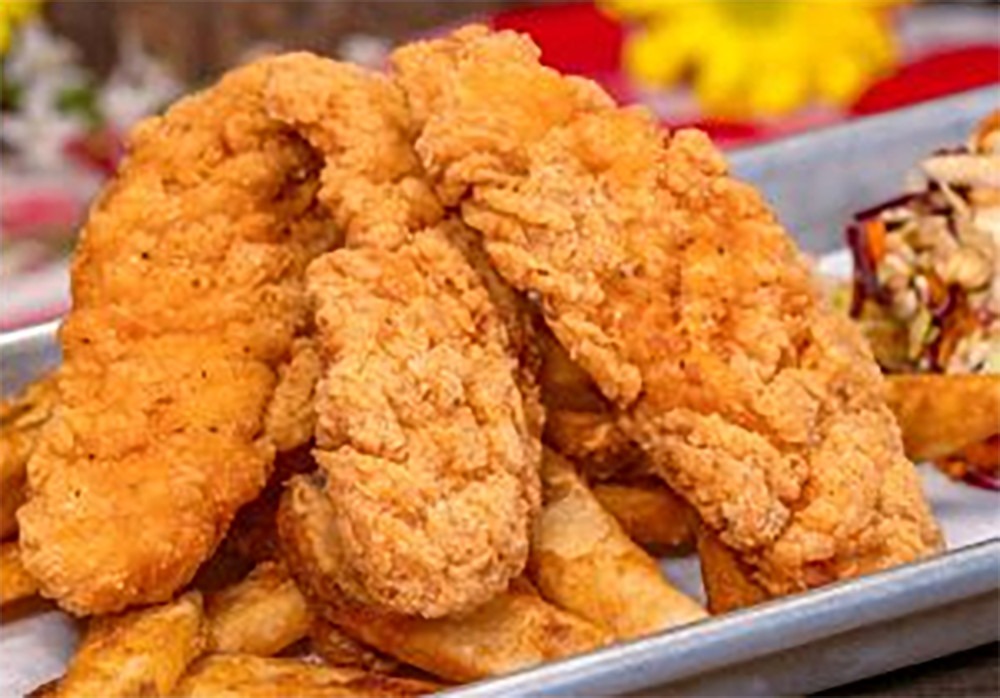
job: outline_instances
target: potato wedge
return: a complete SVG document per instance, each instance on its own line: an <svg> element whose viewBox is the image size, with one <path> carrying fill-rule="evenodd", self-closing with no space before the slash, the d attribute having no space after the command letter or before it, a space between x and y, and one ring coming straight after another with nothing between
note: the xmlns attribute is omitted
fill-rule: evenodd
<svg viewBox="0 0 1000 698"><path fill-rule="evenodd" d="M694 542L697 518L691 507L662 482L650 479L626 483L613 482L596 484L592 488L593 494L605 510L612 514L626 533L634 542L651 551L660 552L689 545Z"/></svg>
<svg viewBox="0 0 1000 698"><path fill-rule="evenodd" d="M310 627L312 616L304 598L283 565L273 562L264 562L257 566L242 582L206 597L205 610L209 631L209 645L212 651L223 653L236 653L263 656L272 656L305 637Z"/></svg>
<svg viewBox="0 0 1000 698"><path fill-rule="evenodd" d="M205 649L205 628L201 594L193 591L169 603L119 615L94 618L68 668L67 672L51 695L61 698L131 698L142 695L169 696L189 664Z"/></svg>
<svg viewBox="0 0 1000 698"><path fill-rule="evenodd" d="M322 658L325 663L332 666L358 667L381 673L393 673L399 666L399 662L383 655L355 640L338 627L320 618L314 618L309 633L310 647L315 654Z"/></svg>
<svg viewBox="0 0 1000 698"><path fill-rule="evenodd" d="M549 660L589 651L610 641L610 635L592 624L547 603L530 590L517 585L469 614L430 620L377 611L343 597L337 585L339 568L332 523L332 504L318 484L306 477L296 477L289 485L279 510L278 524L283 550L291 572L312 603L314 612L370 646L444 679L463 682L509 672Z"/></svg>
<svg viewBox="0 0 1000 698"><path fill-rule="evenodd" d="M33 596L38 590L37 582L25 569L21 561L20 550L16 542L7 542L0 545L0 605L5 605L9 603Z"/></svg>
<svg viewBox="0 0 1000 698"><path fill-rule="evenodd" d="M559 607L607 629L619 639L630 639L699 620L708 616L704 608L671 585L652 558L628 537L611 514L603 508L567 460L548 450L544 453L542 473L545 505L536 525L529 565L531 576L543 597Z"/></svg>
<svg viewBox="0 0 1000 698"><path fill-rule="evenodd" d="M697 535L698 550L704 587L708 601L709 611L714 615L720 614L761 603L768 598L766 592L755 584L743 569L740 563L724 544L705 528L700 525Z"/></svg>
<svg viewBox="0 0 1000 698"><path fill-rule="evenodd" d="M17 530L16 511L25 500L26 469L27 463L33 451L42 426L47 422L55 406L57 399L55 375L51 374L29 386L23 393L13 399L0 402L0 539L5 539L15 534Z"/></svg>
<svg viewBox="0 0 1000 698"><path fill-rule="evenodd" d="M182 698L274 698L280 696L300 698L402 698L426 694L439 690L437 685L419 680L399 678L367 672L362 669L324 666L294 658L264 658L250 655L231 654L208 656L197 662L181 681L172 695Z"/></svg>
<svg viewBox="0 0 1000 698"><path fill-rule="evenodd" d="M887 400L899 423L907 456L914 461L934 460L950 455L972 444L983 441L1000 432L1000 375L963 375L916 374L912 375L891 375L886 378Z"/></svg>

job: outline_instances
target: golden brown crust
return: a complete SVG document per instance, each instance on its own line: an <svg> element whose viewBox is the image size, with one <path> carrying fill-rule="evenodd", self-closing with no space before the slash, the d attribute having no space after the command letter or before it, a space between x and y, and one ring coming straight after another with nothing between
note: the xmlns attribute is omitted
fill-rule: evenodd
<svg viewBox="0 0 1000 698"><path fill-rule="evenodd" d="M314 612L368 645L437 676L460 682L470 681L509 672L542 662L591 650L609 641L609 636L589 623L548 605L529 588L516 584L478 609L465 615L428 619L391 613L357 603L344 596L337 581L342 559L331 544L338 538L333 532L335 521L330 501L316 484L300 477L290 484L279 511L279 531L288 564L299 585L313 604Z"/></svg>
<svg viewBox="0 0 1000 698"><path fill-rule="evenodd" d="M51 695L61 698L90 698L97 695L106 698L129 698L142 695L174 695L173 689L188 666L205 648L205 631L201 595L191 591L171 603L114 616L105 616L92 619L82 641L65 674Z"/></svg>
<svg viewBox="0 0 1000 698"><path fill-rule="evenodd" d="M403 92L387 77L315 57L295 55L278 60L267 85L268 112L301 132L324 158L320 198L347 232L346 247L316 261L309 271L309 290L316 307L322 374L317 401L317 461L326 472L327 492L336 505L338 545L344 550L342 590L356 599L394 611L434 617L470 609L502 590L524 568L531 517L537 509L541 422L527 308L490 267L477 235L456 220L447 220L412 148L413 130Z"/></svg>
<svg viewBox="0 0 1000 698"><path fill-rule="evenodd" d="M414 44L395 53L394 63L411 103L429 105L416 148L446 203L460 202L464 221L483 233L491 259L509 284L539 297L546 321L573 360L586 370L623 416L622 426L648 455L651 464L752 571L754 580L775 596L912 560L941 549L941 539L883 398L879 372L858 331L823 304L793 244L754 190L726 176L725 162L702 133L688 130L666 135L644 110L613 108L596 88L539 66L537 49L524 37L472 28L444 40Z"/></svg>
<svg viewBox="0 0 1000 698"><path fill-rule="evenodd" d="M324 159L320 199L346 234L345 246L392 249L404 243L412 232L436 224L445 213L427 182L412 147L413 128L404 95L390 79L376 72L305 53L293 53L275 58L266 89L267 113L301 133Z"/></svg>
<svg viewBox="0 0 1000 698"><path fill-rule="evenodd" d="M16 512L26 499L27 463L37 443L43 426L49 419L55 407L57 396L55 374L50 374L28 386L22 393L12 399L0 401L0 539L11 537L17 532Z"/></svg>
<svg viewBox="0 0 1000 698"><path fill-rule="evenodd" d="M274 395L277 371L289 360L295 338L308 328L309 313L302 277L309 259L334 245L339 234L315 202L320 164L304 141L264 113L263 92L270 64L266 60L232 72L215 87L177 103L166 115L142 122L131 134L127 161L93 207L73 261L73 309L60 332L64 361L59 377L59 405L28 466L31 498L19 513L25 564L39 579L45 594L76 614L116 611L132 604L166 600L187 581L218 544L237 508L254 497L264 484L276 449L265 430L265 413Z"/></svg>
<svg viewBox="0 0 1000 698"><path fill-rule="evenodd" d="M317 304L317 321L327 367L319 387L316 459L326 474L326 490L336 506L338 544L344 552L342 588L354 598L400 612L435 617L475 607L499 592L524 568L531 520L538 507L537 436L530 432L515 376L519 366L510 353L502 323L482 283L442 228L421 231L395 250L360 248L340 250L322 258L309 269L309 288Z"/></svg>
<svg viewBox="0 0 1000 698"><path fill-rule="evenodd" d="M4 605L30 597L36 594L38 589L37 581L26 571L21 560L20 550L16 540L0 544L0 605Z"/></svg>

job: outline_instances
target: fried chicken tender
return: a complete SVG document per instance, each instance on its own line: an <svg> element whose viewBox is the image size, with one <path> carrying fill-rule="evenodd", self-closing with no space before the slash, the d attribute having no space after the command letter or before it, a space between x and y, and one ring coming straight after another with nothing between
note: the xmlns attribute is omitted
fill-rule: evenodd
<svg viewBox="0 0 1000 698"><path fill-rule="evenodd" d="M524 578L515 579L509 589L468 613L432 619L397 614L356 602L341 593L342 558L335 549L338 538L336 518L330 498L324 496L314 477L298 476L290 482L279 509L278 526L284 556L300 588L309 600L315 614L343 630L356 639L406 663L447 680L465 682L508 673L547 661L584 653L610 643L613 636L589 622L545 602Z"/></svg>
<svg viewBox="0 0 1000 698"><path fill-rule="evenodd" d="M392 60L421 129L416 148L445 205L461 207L463 221L483 233L487 251L502 276L517 289L539 298L548 327L619 412L622 426L672 488L692 504L711 531L730 548L768 595L781 595L919 558L940 549L941 537L922 494L916 472L904 456L898 430L884 401L881 375L858 331L824 305L794 245L755 190L726 176L726 164L704 134L689 129L666 134L642 108L619 109L594 85L539 66L537 48L525 37L473 27L442 40L414 44L397 51Z"/></svg>
<svg viewBox="0 0 1000 698"><path fill-rule="evenodd" d="M349 64L337 62L307 53L293 53L275 58L266 90L266 107L270 116L287 124L303 135L323 157L322 185L319 196L345 233L346 247L372 247L392 249L405 243L412 232L439 222L444 214L441 204L428 183L412 146L415 133L404 94L387 76Z"/></svg>
<svg viewBox="0 0 1000 698"><path fill-rule="evenodd" d="M536 437L529 430L515 376L517 363L509 353L503 326L482 283L448 236L448 224L419 232L399 249L342 249L321 258L309 269L309 286L317 304L317 317L327 368L319 387L316 459L326 475L326 490L336 506L336 549L340 552L341 586L352 598L407 614L435 617L478 606L503 590L525 567L532 517L540 505Z"/></svg>
<svg viewBox="0 0 1000 698"><path fill-rule="evenodd" d="M346 247L316 260L309 269L309 290L315 302L323 374L317 390L317 461L326 474L326 491L335 505L337 541L329 542L341 555L341 589L355 600L397 612L432 617L468 610L504 590L526 564L531 520L538 508L541 412L538 401L528 316L519 299L491 268L477 235L456 220L447 220L411 146L415 134L403 92L385 76L313 56L298 54L279 60L266 88L269 114L300 131L324 159L320 199L346 231Z"/></svg>
<svg viewBox="0 0 1000 698"><path fill-rule="evenodd" d="M92 208L72 265L73 308L60 333L64 362L59 374L59 404L28 465L30 499L18 513L25 566L40 582L44 594L75 614L108 613L133 605L165 601L187 582L220 541L238 507L257 496L270 470L277 442L286 449L310 431L276 423L274 436L264 423L277 393L288 404L307 402L311 386L295 371L297 389L277 387L295 361L312 319L303 279L307 262L336 245L340 236L328 213L316 202L321 162L300 136L265 113L263 93L273 61L265 60L230 73L216 87L178 102L166 115L145 121L131 133L126 162ZM297 410L295 419L311 420L311 410Z"/></svg>

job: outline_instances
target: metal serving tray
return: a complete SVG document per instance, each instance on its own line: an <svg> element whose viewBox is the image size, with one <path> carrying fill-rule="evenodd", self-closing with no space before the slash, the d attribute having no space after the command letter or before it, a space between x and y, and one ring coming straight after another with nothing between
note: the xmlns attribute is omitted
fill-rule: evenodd
<svg viewBox="0 0 1000 698"><path fill-rule="evenodd" d="M1000 639L1000 530L987 523L987 534L965 539L981 541L915 564L837 584L607 649L447 691L448 695L466 697L529 695L766 695L808 693L832 687ZM805 250L820 254L841 248L841 227L853 212L898 194L907 172L930 150L963 141L973 124L1000 102L995 90L986 89L731 154L732 170L764 191ZM0 336L0 377L6 394L58 362L54 322ZM969 489L969 496L991 508L993 500ZM4 664L18 664L18 656L7 652Z"/></svg>

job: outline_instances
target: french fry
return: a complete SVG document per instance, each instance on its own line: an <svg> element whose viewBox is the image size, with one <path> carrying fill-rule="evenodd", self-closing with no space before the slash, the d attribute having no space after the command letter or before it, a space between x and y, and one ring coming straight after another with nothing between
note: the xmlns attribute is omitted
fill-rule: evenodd
<svg viewBox="0 0 1000 698"><path fill-rule="evenodd" d="M280 696L292 696L299 698L404 698L426 694L438 690L438 685L419 680L400 678L367 672L361 669L325 666L293 658L264 658L251 655L230 654L209 656L198 661L181 681L172 695L182 698L274 698Z"/></svg>
<svg viewBox="0 0 1000 698"><path fill-rule="evenodd" d="M609 630L619 639L630 639L708 617L705 609L671 585L665 578L654 560L628 537L611 514L604 509L574 470L572 464L550 451L546 451L543 460L544 508L535 529L530 564L531 576L543 597L558 606Z"/></svg>
<svg viewBox="0 0 1000 698"><path fill-rule="evenodd" d="M0 545L0 605L5 605L9 603L33 596L39 589L36 580L28 574L21 561L20 550L16 542L7 542Z"/></svg>
<svg viewBox="0 0 1000 698"><path fill-rule="evenodd" d="M697 518L691 507L661 482L649 479L626 483L600 483L593 486L593 494L604 508L613 515L629 537L636 543L647 549L659 552L693 543Z"/></svg>
<svg viewBox="0 0 1000 698"><path fill-rule="evenodd" d="M50 695L60 698L129 698L142 695L169 696L188 666L205 649L205 625L200 592L192 592L166 604L113 616L96 617L92 620L80 646L70 662L67 672Z"/></svg>
<svg viewBox="0 0 1000 698"><path fill-rule="evenodd" d="M891 375L886 378L888 404L895 414L900 426L907 455L913 461L932 460L945 457L975 443L983 441L1000 432L1000 375L975 374L965 375L916 374L912 375Z"/></svg>
<svg viewBox="0 0 1000 698"><path fill-rule="evenodd" d="M591 623L549 605L529 589L517 585L469 614L430 620L385 612L361 605L344 597L336 582L341 570L335 545L332 504L318 485L304 477L296 477L289 485L279 510L278 525L283 551L293 575L312 602L314 612L368 645L437 676L457 682L469 681L516 670L545 661L588 651L607 643L612 637Z"/></svg>
<svg viewBox="0 0 1000 698"><path fill-rule="evenodd" d="M392 673L400 666L396 660L382 655L352 638L341 629L321 618L315 618L309 631L310 647L326 664L333 666L358 667L386 674Z"/></svg>
<svg viewBox="0 0 1000 698"><path fill-rule="evenodd" d="M725 613L729 611L751 606L768 599L767 593L752 581L732 553L710 532L704 526L700 526L697 535L697 544L703 581L708 602L709 611L714 615Z"/></svg>
<svg viewBox="0 0 1000 698"><path fill-rule="evenodd" d="M265 562L257 566L242 582L207 597L205 607L209 631L209 645L212 651L223 653L235 653L262 656L272 656L305 637L310 627L312 617L305 599L281 563Z"/></svg>
<svg viewBox="0 0 1000 698"><path fill-rule="evenodd" d="M48 421L57 400L56 384L54 373L30 385L22 394L11 400L0 402L0 539L5 539L17 533L16 511L25 500L26 466L33 451L42 426Z"/></svg>

